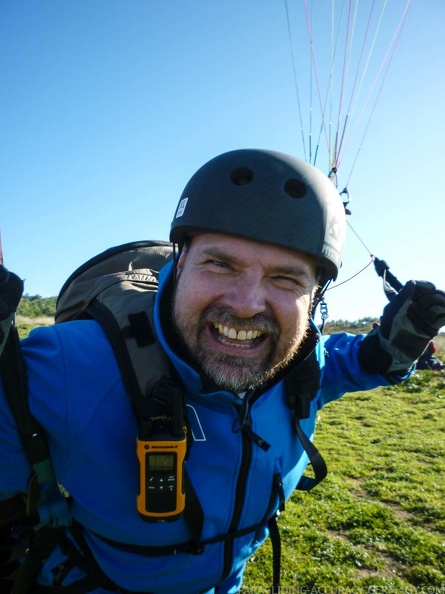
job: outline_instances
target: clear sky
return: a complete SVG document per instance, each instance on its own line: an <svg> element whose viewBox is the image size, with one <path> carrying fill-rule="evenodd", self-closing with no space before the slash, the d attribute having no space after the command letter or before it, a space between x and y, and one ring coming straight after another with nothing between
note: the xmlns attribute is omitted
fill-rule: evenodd
<svg viewBox="0 0 445 594"><path fill-rule="evenodd" d="M221 152L239 148L263 148L287 152L308 160L310 122L312 117L313 151L320 126L320 101L335 126L340 104L343 115L351 110L347 131L358 130L346 144L338 173L339 190L347 184L351 200L347 243L341 275L328 296L330 319L353 319L379 315L386 301L372 265L351 281L340 285L370 262L370 252L386 260L400 280L429 279L445 290L444 244L445 96L445 2L441 0L414 0L393 57L383 61L408 1L388 0L375 43L374 34L385 0L361 2L354 22L355 1L334 2L338 35L331 36L331 0L272 0L0 0L0 220L5 264L25 279L25 290L29 295L55 296L70 273L88 258L111 246L139 239L168 239L171 218L184 185L198 167ZM305 3L313 17L312 36L318 71L311 69ZM330 166L323 132L317 164L327 175ZM361 89L354 103L350 104L343 75ZM336 63L330 79L329 50L335 46ZM358 62L366 66L366 77L353 75ZM346 64L344 47L349 43L353 49ZM362 54L362 39L374 50ZM329 79L337 97L327 95ZM382 75L389 68L380 92Z"/></svg>

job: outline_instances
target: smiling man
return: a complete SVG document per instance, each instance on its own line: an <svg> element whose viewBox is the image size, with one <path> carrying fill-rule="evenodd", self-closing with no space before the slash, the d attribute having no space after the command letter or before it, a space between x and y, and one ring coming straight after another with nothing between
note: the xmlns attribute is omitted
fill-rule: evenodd
<svg viewBox="0 0 445 594"><path fill-rule="evenodd" d="M296 488L309 488L315 481L302 475L310 458L318 481L326 472L311 441L319 408L349 392L399 382L408 377L417 358L445 322L445 294L430 283L410 281L386 308L378 326L368 336L343 334L321 337L311 317L329 283L336 278L341 264L345 232L345 214L341 198L330 180L314 167L283 153L251 149L227 152L209 161L192 176L180 199L170 228L174 257L159 271L159 284L137 316L128 314L126 300L120 297L118 309L125 313L121 338L151 349L138 369L153 371L157 378L155 385L143 383L144 377L132 378L144 388L130 404L131 382L122 363L122 343L113 343L97 320L104 322L103 309L89 309L89 317L34 330L21 344L31 410L47 437L56 478L44 479L36 511L28 521L38 525L29 554L22 556L14 593L73 594L119 592L129 594L234 594L240 590L246 563L270 533L276 543L276 515ZM31 469L7 398L8 382L0 391L0 512L25 493ZM4 346L17 300L20 279L0 266L0 347ZM137 271L138 251L126 270L137 282L148 275ZM60 488L70 514L60 519ZM275 557L273 592L279 592L278 562ZM151 284L158 276L158 271L148 273Z"/></svg>
<svg viewBox="0 0 445 594"><path fill-rule="evenodd" d="M179 276L174 303L174 320L179 334L186 343L191 356L207 375L223 388L237 393L258 387L291 361L297 353L309 327L309 319L317 284L316 266L310 258L287 249L263 244L249 240L217 234L204 233L193 238L182 252L177 265Z"/></svg>

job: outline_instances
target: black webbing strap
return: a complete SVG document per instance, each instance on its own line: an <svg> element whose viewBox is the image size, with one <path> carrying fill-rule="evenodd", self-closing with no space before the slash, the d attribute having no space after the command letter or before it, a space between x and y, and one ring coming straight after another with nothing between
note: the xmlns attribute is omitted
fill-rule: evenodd
<svg viewBox="0 0 445 594"><path fill-rule="evenodd" d="M154 557L170 555L175 555L181 553L194 553L198 554L204 551L205 546L219 542L232 540L246 535L251 533L255 533L258 529L269 523L272 519L267 519L255 524L204 540L199 543L199 547L196 547L196 543L192 540L174 545L157 546L145 545L138 545L116 541L95 533L94 534L96 537L119 550L141 555L141 556Z"/></svg>
<svg viewBox="0 0 445 594"><path fill-rule="evenodd" d="M44 528L38 532L24 563L17 573L17 577L11 594L87 594L97 589L124 594L138 594L120 587L103 573L85 541L82 527L74 521L70 530L76 544L71 541L67 536L64 528ZM69 558L58 566L58 571L55 575L53 585L47 586L37 585L35 581L42 565L46 560L49 554L56 545L60 545L62 552ZM75 566L87 575L68 585L61 585L64 579ZM143 594L151 594L147 592Z"/></svg>
<svg viewBox="0 0 445 594"><path fill-rule="evenodd" d="M317 337L313 336L310 346L311 350L304 360L294 367L285 378L284 383L286 400L287 404L294 412L294 423L296 432L313 468L314 478L302 476L296 488L299 490L310 490L323 480L327 475L327 467L320 453L301 428L300 421L309 417L311 403L320 387L320 377L321 375L319 363L316 356L315 347L317 341Z"/></svg>
<svg viewBox="0 0 445 594"><path fill-rule="evenodd" d="M322 481L327 475L327 467L325 462L320 453L301 428L299 420L295 418L295 427L297 434L308 457L314 473L314 478L302 475L296 489L303 490L310 490Z"/></svg>
<svg viewBox="0 0 445 594"><path fill-rule="evenodd" d="M310 417L310 406L320 387L320 381L321 375L320 366L316 355L315 348L317 341L317 337L310 335L311 341L308 347L309 352L306 357L300 362L293 366L284 378L284 387L287 406L294 412L297 419L304 419Z"/></svg>
<svg viewBox="0 0 445 594"><path fill-rule="evenodd" d="M14 577L14 585L11 594L25 594L33 591L31 589L35 582L36 578L40 571L42 566L57 543L62 532L63 528L59 529L51 528L43 528L36 533L33 542L31 547L30 547L25 560L16 573Z"/></svg>
<svg viewBox="0 0 445 594"><path fill-rule="evenodd" d="M23 520L26 516L26 506L24 498L24 494L20 493L7 499L0 501L0 535L8 529L15 522Z"/></svg>
<svg viewBox="0 0 445 594"><path fill-rule="evenodd" d="M277 515L275 515L268 521L269 534L271 541L272 545L273 559L273 584L270 590L270 594L279 594L280 590L281 557L281 539L280 534L277 523Z"/></svg>
<svg viewBox="0 0 445 594"><path fill-rule="evenodd" d="M29 461L35 467L36 473L40 464L46 462L49 458L49 452L42 428L38 422L31 414L29 407L27 377L21 350L17 328L12 325L2 354L0 358L0 371L3 382L5 394L12 413L15 419L25 453Z"/></svg>
<svg viewBox="0 0 445 594"><path fill-rule="evenodd" d="M186 468L184 468L184 486L187 499L184 511L184 516L187 523L188 527L191 532L193 544L192 548L192 552L196 554L203 552L203 546L200 542L204 523L204 513L197 494L189 478Z"/></svg>

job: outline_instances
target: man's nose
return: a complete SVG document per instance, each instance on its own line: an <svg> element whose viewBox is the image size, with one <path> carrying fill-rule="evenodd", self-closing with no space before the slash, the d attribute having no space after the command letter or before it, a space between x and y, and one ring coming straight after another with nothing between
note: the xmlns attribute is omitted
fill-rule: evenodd
<svg viewBox="0 0 445 594"><path fill-rule="evenodd" d="M264 286L259 279L242 276L231 283L230 289L226 293L225 298L226 304L233 310L234 314L241 318L249 318L266 310L266 298Z"/></svg>

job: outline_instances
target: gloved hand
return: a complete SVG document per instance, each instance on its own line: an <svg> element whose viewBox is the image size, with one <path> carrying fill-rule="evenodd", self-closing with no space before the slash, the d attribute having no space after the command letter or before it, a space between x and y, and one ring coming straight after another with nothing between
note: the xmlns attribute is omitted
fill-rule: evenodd
<svg viewBox="0 0 445 594"><path fill-rule="evenodd" d="M0 265L0 355L2 353L12 322L23 292L23 281L15 274L10 272L2 265Z"/></svg>
<svg viewBox="0 0 445 594"><path fill-rule="evenodd" d="M379 258L375 257L374 258L374 267L378 276L383 277L385 271L389 270L389 266L388 265L384 260L380 260Z"/></svg>
<svg viewBox="0 0 445 594"><path fill-rule="evenodd" d="M384 309L380 322L362 341L359 351L359 360L363 368L370 373L378 373L387 375L396 374L409 369L412 365L422 354L430 342L438 333L441 327L445 325L445 292L437 289L432 283L424 281L409 281Z"/></svg>

